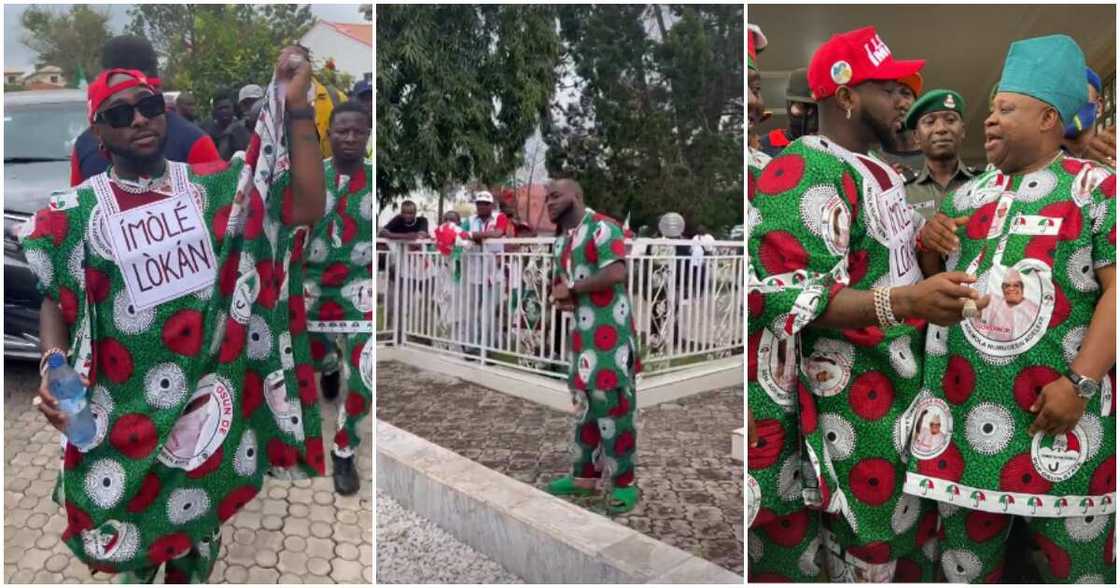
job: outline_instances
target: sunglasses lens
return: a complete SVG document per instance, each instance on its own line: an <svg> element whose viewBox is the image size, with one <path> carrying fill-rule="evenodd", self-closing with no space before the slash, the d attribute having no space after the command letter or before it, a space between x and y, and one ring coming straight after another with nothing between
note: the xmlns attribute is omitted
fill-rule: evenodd
<svg viewBox="0 0 1120 588"><path fill-rule="evenodd" d="M139 101L135 106L145 118L152 118L160 115L165 114L165 102L162 94L155 94Z"/></svg>
<svg viewBox="0 0 1120 588"><path fill-rule="evenodd" d="M152 118L166 113L165 102L162 94L156 94L140 100L135 105L123 104L107 109L101 113L102 119L114 128L123 128L132 124L137 110L146 118Z"/></svg>
<svg viewBox="0 0 1120 588"><path fill-rule="evenodd" d="M123 104L108 109L102 112L103 119L113 128L122 128L130 125L134 117L134 110L133 105Z"/></svg>

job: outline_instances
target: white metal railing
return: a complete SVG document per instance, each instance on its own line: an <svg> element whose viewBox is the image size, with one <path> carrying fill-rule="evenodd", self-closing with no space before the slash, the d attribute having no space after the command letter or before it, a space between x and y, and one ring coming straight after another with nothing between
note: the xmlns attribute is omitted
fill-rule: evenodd
<svg viewBox="0 0 1120 588"><path fill-rule="evenodd" d="M438 252L431 241L399 242L378 239L376 332L380 344L418 347L556 378L565 377L568 365L567 334L572 316L561 312L549 302L554 239L548 238L486 240L485 249L466 247L457 261ZM704 256L691 256L692 240L642 239L627 240L628 282L644 375L662 374L742 353L744 312L744 243L735 241L706 242Z"/></svg>

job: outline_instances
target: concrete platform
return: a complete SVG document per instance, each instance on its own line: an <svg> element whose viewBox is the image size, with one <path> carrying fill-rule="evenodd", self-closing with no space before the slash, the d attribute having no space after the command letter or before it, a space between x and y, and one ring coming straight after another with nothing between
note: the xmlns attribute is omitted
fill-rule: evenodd
<svg viewBox="0 0 1120 588"><path fill-rule="evenodd" d="M380 420L376 423L377 486L405 507L434 522L468 545L494 559L508 570L533 583L648 583L743 584L743 578L725 569L506 476Z"/></svg>

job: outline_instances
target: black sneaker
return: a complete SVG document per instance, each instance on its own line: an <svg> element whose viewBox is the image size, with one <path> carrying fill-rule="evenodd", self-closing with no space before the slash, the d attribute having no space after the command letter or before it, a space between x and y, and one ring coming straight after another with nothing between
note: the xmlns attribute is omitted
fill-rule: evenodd
<svg viewBox="0 0 1120 588"><path fill-rule="evenodd" d="M337 493L343 496L349 496L357 493L360 487L360 483L357 474L353 456L343 458L332 452L333 474L334 485Z"/></svg>
<svg viewBox="0 0 1120 588"><path fill-rule="evenodd" d="M323 391L324 398L330 401L334 401L339 396L339 389L340 371L335 371L335 372L321 375L321 384Z"/></svg>

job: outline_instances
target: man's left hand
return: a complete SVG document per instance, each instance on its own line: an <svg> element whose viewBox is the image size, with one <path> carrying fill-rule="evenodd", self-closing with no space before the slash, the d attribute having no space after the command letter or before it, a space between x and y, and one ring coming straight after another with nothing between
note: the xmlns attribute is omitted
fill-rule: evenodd
<svg viewBox="0 0 1120 588"><path fill-rule="evenodd" d="M288 105L295 107L302 108L307 106L307 95L311 81L311 65L301 50L293 46L282 49L276 68L276 73L279 80L287 82L285 98Z"/></svg>
<svg viewBox="0 0 1120 588"><path fill-rule="evenodd" d="M1034 404L1030 407L1030 411L1038 415L1030 427L1029 432L1032 436L1040 431L1052 436L1064 434L1072 429L1078 422L1084 413L1087 401L1077 395L1074 385L1069 379L1063 376L1045 386Z"/></svg>

